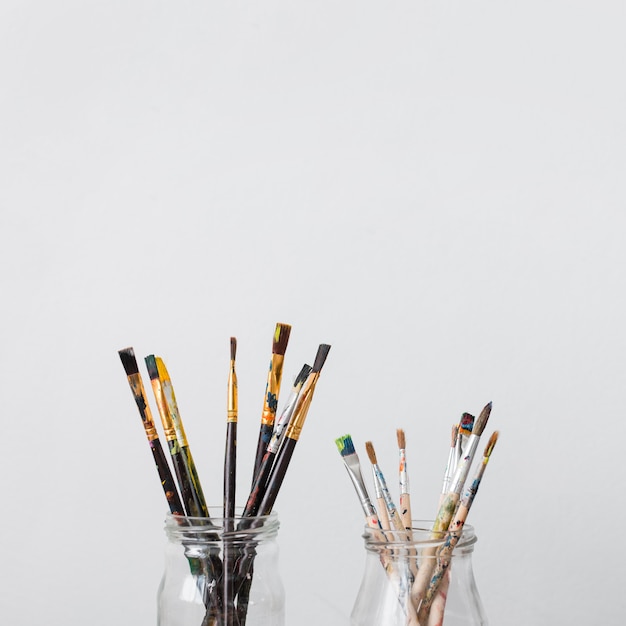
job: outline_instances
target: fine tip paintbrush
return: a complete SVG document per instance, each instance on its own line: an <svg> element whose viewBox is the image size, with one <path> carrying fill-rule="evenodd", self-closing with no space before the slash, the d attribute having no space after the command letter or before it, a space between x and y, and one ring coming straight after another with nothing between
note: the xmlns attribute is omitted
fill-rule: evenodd
<svg viewBox="0 0 626 626"><path fill-rule="evenodd" d="M372 470L376 493L379 505L379 515L382 527L386 530L392 528L396 530L406 530L395 505L392 500L384 475L378 464L374 447L371 441L367 441L365 444L367 454L372 466ZM385 522L382 511L384 509L388 518L387 527L385 529Z"/></svg>
<svg viewBox="0 0 626 626"><path fill-rule="evenodd" d="M369 496L362 473L359 458L355 449L351 436L348 434L336 439L335 442L358 497L365 516L367 525L371 528L381 528L376 509Z"/></svg>
<svg viewBox="0 0 626 626"><path fill-rule="evenodd" d="M263 497L276 455L282 443L285 430L291 418L301 389L312 369L311 365L305 364L294 381L290 395L285 406L276 421L273 433L264 455L243 512L242 517L254 516Z"/></svg>
<svg viewBox="0 0 626 626"><path fill-rule="evenodd" d="M134 351L132 346L118 351L123 366L127 376L128 382L140 414L146 434L160 479L170 510L173 515L184 515L185 513L175 482L163 451L146 396Z"/></svg>
<svg viewBox="0 0 626 626"><path fill-rule="evenodd" d="M273 338L272 354L269 366L263 405L259 435L253 471L253 483L270 440L273 430L277 408L282 376L284 357L288 343L291 330L291 325L277 322Z"/></svg>
<svg viewBox="0 0 626 626"><path fill-rule="evenodd" d="M397 439L399 454L399 487L400 495L399 500L400 512L400 516L405 529L410 530L412 526L412 519L411 506L410 489L406 458L406 438L404 429L397 429Z"/></svg>
<svg viewBox="0 0 626 626"><path fill-rule="evenodd" d="M303 386L291 419L287 427L283 443L278 452L270 475L265 493L258 510L261 515L268 515L271 511L283 481L295 447L300 437L313 396L321 371L331 346L327 344L321 344L318 349L312 369Z"/></svg>
<svg viewBox="0 0 626 626"><path fill-rule="evenodd" d="M238 401L238 393L236 369L235 365L236 359L237 341L235 337L230 337L230 364L227 385L227 424L224 469L224 494L223 513L225 518L234 518L236 493L236 463L237 441Z"/></svg>
<svg viewBox="0 0 626 626"><path fill-rule="evenodd" d="M499 436L499 432L494 430L485 448L482 459L469 486L465 490L453 519L449 526L445 541L437 550L437 564L431 578L428 589L419 609L420 615L420 620L424 620L424 616L430 608L450 562L451 555L462 535L462 531L480 485L488 463Z"/></svg>

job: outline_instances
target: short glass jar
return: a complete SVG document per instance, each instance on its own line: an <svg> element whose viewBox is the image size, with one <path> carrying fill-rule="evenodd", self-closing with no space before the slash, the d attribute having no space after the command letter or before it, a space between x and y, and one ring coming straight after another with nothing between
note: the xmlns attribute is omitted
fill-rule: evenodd
<svg viewBox="0 0 626 626"><path fill-rule="evenodd" d="M165 568L158 592L158 626L284 626L285 598L283 585L279 574L277 537L279 522L276 513L254 518L221 518L221 509L209 509L210 518L167 515L165 529L168 540L166 548Z"/></svg>
<svg viewBox="0 0 626 626"><path fill-rule="evenodd" d="M446 542L451 537L444 532L435 537L431 532L432 522L414 520L411 532L388 531L366 528L364 534L366 553L365 568L361 584L351 615L350 626L469 626L487 626L487 620L475 582L472 565L472 555L477 539L472 526L466 524L451 555L447 557Z"/></svg>

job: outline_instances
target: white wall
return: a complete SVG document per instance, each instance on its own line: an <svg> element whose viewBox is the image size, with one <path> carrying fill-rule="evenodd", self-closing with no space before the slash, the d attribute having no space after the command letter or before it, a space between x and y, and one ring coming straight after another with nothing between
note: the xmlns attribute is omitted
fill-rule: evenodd
<svg viewBox="0 0 626 626"><path fill-rule="evenodd" d="M415 515L433 516L450 427L463 411L477 412L490 399L495 404L489 426L502 432L471 517L479 535L474 571L493 626L620 624L625 610L621 513L626 331L625 275L626 57L624 4L618 1L442 2L152 2L137 0L94 2L5 0L0 6L0 331L2 530L0 537L0 621L10 626L155 624L154 598L162 567L164 501L116 350L132 344L140 358L154 351L166 358L206 492L220 503L228 338L237 335L240 394L240 494L248 487L273 328L278 320L294 325L284 371L291 377L323 341L333 344L304 433L276 507L281 517L281 564L288 595L288 625L346 624L363 564L360 508L332 441L348 431L359 443L373 439L383 468L396 468L395 428L406 428Z"/></svg>

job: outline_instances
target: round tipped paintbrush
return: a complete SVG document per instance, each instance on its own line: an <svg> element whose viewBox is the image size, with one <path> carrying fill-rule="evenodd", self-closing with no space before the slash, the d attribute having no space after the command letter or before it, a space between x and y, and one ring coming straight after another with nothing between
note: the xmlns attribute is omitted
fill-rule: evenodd
<svg viewBox="0 0 626 626"><path fill-rule="evenodd" d="M236 487L236 463L237 441L238 401L238 397L237 378L235 366L237 343L236 337L230 337L230 363L227 387L227 424L225 454L224 471L224 518L233 518L235 511Z"/></svg>
<svg viewBox="0 0 626 626"><path fill-rule="evenodd" d="M374 482L376 486L376 492L379 503L379 515L383 529L385 529L385 523L381 509L384 509L388 518L388 529L406 530L395 505L393 502L383 474L377 462L376 454L373 445L371 441L367 441L365 444L367 454L372 466Z"/></svg>
<svg viewBox="0 0 626 626"><path fill-rule="evenodd" d="M291 326L287 324L277 323L275 330L272 347L272 354L268 370L268 375L265 392L258 440L253 473L253 484L259 469L263 458L272 435L276 414L281 383L284 358L291 330Z"/></svg>
<svg viewBox="0 0 626 626"><path fill-rule="evenodd" d="M443 532L447 531L460 499L460 495L482 434L489 418L492 406L491 401L483 409L475 422L465 450L464 455L459 464L453 478L448 492L441 503L432 530L433 539L440 539ZM431 573L434 567L433 559L427 558L420 569L412 587L411 596L416 607L420 605L429 582ZM430 552L425 556L431 556Z"/></svg>
<svg viewBox="0 0 626 626"><path fill-rule="evenodd" d="M133 348L129 347L118 351L121 361L126 373L129 385L138 408L159 476L170 510L173 515L184 515L185 513L175 482L164 454L146 397Z"/></svg>
<svg viewBox="0 0 626 626"><path fill-rule="evenodd" d="M436 593L451 562L451 556L454 549L461 537L463 528L477 493L492 452L497 442L499 434L496 430L491 436L485 448L482 460L477 469L471 484L465 490L462 498L452 521L449 526L445 541L437 550L437 564L431 578L428 589L419 609L420 615L420 623L426 623L425 618L434 600Z"/></svg>

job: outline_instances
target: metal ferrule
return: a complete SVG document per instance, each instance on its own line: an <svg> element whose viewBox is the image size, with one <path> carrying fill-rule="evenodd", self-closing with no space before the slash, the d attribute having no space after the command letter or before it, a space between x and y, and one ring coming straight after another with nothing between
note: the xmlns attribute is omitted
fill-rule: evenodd
<svg viewBox="0 0 626 626"><path fill-rule="evenodd" d="M455 493L460 494L460 493L467 478L471 465L473 459L481 437L473 434L470 436L462 459L460 460L449 491Z"/></svg>
<svg viewBox="0 0 626 626"><path fill-rule="evenodd" d="M300 436L312 399L315 386L319 377L319 371L310 375L307 379L300 394L294 411L293 416L288 425L285 436L291 439L298 440Z"/></svg>
<svg viewBox="0 0 626 626"><path fill-rule="evenodd" d="M186 447L188 444L186 436L179 413L172 385L169 381L163 381L162 386L163 391L169 412L170 417L172 421L179 444L182 447Z"/></svg>
<svg viewBox="0 0 626 626"><path fill-rule="evenodd" d="M279 448L286 428L293 414L298 398L298 397L301 386L300 384L297 389L293 389L282 412L276 421L271 439L267 449L271 453L276 453Z"/></svg>
<svg viewBox="0 0 626 626"><path fill-rule="evenodd" d="M268 377L261 420L261 424L270 426L274 424L277 406L276 405L280 389L284 359L284 355L276 354L272 354L271 360L268 373Z"/></svg>
<svg viewBox="0 0 626 626"><path fill-rule="evenodd" d="M373 481L375 490L375 496L378 500L383 497L382 487L381 485L379 476L375 466L372 466Z"/></svg>
<svg viewBox="0 0 626 626"><path fill-rule="evenodd" d="M228 379L227 415L227 422L231 422L236 423L238 419L238 399L237 378L235 370L235 363L232 359Z"/></svg>
<svg viewBox="0 0 626 626"><path fill-rule="evenodd" d="M359 498L363 510L366 515L376 515L376 510L369 497L360 468L360 464L356 454L353 454L343 457L344 463Z"/></svg>

